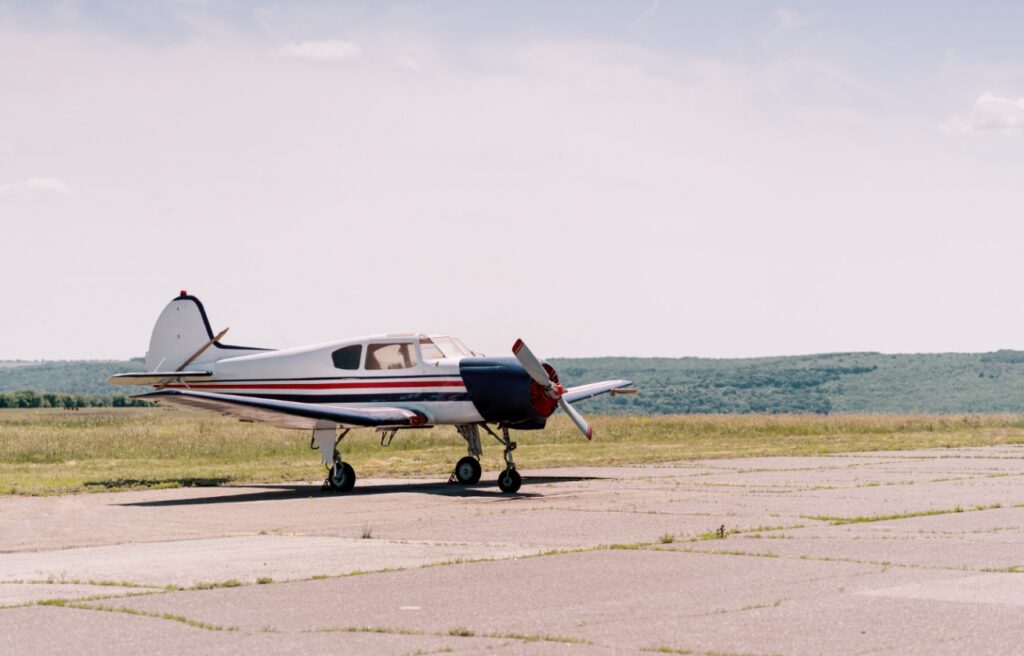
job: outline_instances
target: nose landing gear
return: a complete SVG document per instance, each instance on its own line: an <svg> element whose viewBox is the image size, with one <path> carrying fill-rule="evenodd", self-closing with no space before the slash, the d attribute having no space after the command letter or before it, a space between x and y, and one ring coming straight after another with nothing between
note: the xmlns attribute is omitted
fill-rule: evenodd
<svg viewBox="0 0 1024 656"><path fill-rule="evenodd" d="M499 475L498 484L502 492L511 494L516 492L520 489L522 481L521 475L517 472L512 453L517 447L516 442L512 441L509 434L509 429L505 426L501 426L502 435L500 437L492 431L485 424L485 429L501 443L504 447L504 458L506 465L506 469Z"/></svg>
<svg viewBox="0 0 1024 656"><path fill-rule="evenodd" d="M520 489L522 481L521 476L515 469L507 469L499 475L498 484L502 492L511 494L516 492Z"/></svg>

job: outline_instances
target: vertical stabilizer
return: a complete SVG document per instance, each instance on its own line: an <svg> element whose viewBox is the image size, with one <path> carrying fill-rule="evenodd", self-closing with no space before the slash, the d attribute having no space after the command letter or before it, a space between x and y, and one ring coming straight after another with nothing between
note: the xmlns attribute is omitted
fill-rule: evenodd
<svg viewBox="0 0 1024 656"><path fill-rule="evenodd" d="M199 299L182 291L180 295L172 300L164 309L158 318L153 330L146 358L146 371L175 371L184 364L203 347L207 347L189 366L205 362L266 351L268 349L223 345L216 340L204 308Z"/></svg>

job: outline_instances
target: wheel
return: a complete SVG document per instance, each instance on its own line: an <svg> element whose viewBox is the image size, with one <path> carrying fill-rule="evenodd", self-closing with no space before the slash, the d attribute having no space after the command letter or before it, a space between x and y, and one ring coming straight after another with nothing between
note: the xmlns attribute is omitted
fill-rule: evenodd
<svg viewBox="0 0 1024 656"><path fill-rule="evenodd" d="M502 492L509 493L515 493L520 489L522 481L520 474L515 469L508 469L500 474L498 480L498 485Z"/></svg>
<svg viewBox="0 0 1024 656"><path fill-rule="evenodd" d="M481 466L478 460L471 456L466 456L459 460L455 468L455 474L459 483L464 484L475 484L479 482L482 471Z"/></svg>
<svg viewBox="0 0 1024 656"><path fill-rule="evenodd" d="M353 489L356 479L356 475L353 468L347 463L343 462L339 468L337 461L331 468L327 479L330 486L333 490L340 492L347 492Z"/></svg>

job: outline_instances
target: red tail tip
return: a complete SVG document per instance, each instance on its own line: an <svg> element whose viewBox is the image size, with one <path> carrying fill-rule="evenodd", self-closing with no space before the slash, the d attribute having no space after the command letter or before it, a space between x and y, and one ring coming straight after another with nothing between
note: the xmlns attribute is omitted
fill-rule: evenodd
<svg viewBox="0 0 1024 656"><path fill-rule="evenodd" d="M512 350L513 354L517 354L523 348L524 344L521 339L517 339L513 345Z"/></svg>
<svg viewBox="0 0 1024 656"><path fill-rule="evenodd" d="M184 289L180 290L180 296L183 297L187 296L188 294L189 293L185 290Z"/></svg>

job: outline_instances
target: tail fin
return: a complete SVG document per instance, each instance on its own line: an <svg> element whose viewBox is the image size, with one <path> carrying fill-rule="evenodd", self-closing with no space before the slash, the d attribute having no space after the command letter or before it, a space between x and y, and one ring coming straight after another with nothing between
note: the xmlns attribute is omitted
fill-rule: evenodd
<svg viewBox="0 0 1024 656"><path fill-rule="evenodd" d="M199 299L182 291L180 295L172 300L161 313L154 327L146 357L146 371L175 371L184 364L202 348L207 347L195 360L195 364L266 351L267 349L224 345L216 340L204 308Z"/></svg>

